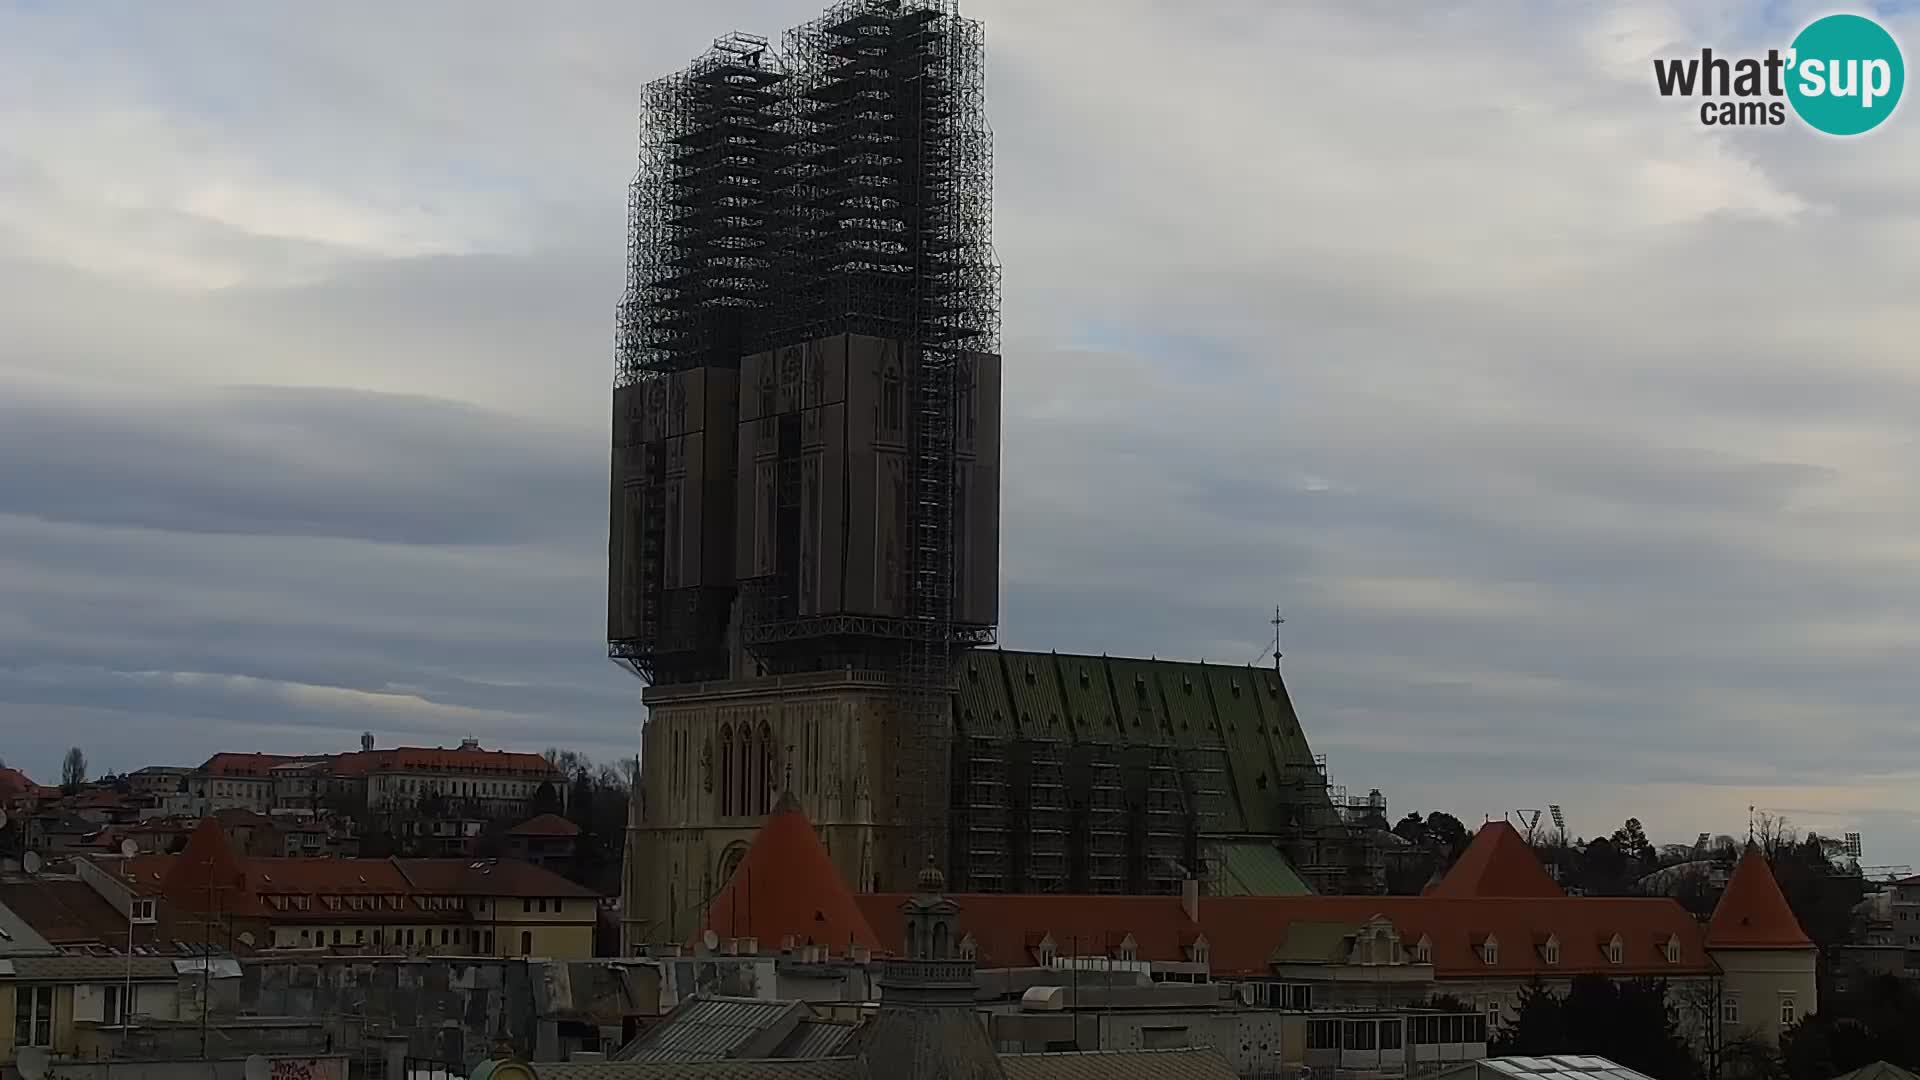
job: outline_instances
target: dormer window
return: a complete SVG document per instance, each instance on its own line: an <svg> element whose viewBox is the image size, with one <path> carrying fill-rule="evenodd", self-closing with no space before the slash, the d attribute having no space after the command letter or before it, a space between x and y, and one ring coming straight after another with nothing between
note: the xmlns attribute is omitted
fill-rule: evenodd
<svg viewBox="0 0 1920 1080"><path fill-rule="evenodd" d="M1624 942L1617 934L1607 945L1606 951L1608 962L1615 965L1624 964Z"/></svg>
<svg viewBox="0 0 1920 1080"><path fill-rule="evenodd" d="M1432 944L1430 938L1423 935L1416 945L1414 951L1415 963L1431 965L1432 961Z"/></svg>
<svg viewBox="0 0 1920 1080"><path fill-rule="evenodd" d="M1556 937L1549 937L1542 947L1542 958L1544 963L1549 966L1557 966L1560 961L1560 946Z"/></svg>
<svg viewBox="0 0 1920 1080"><path fill-rule="evenodd" d="M1676 935L1668 939L1664 950L1667 963L1672 964L1679 964L1681 960L1681 945Z"/></svg>
<svg viewBox="0 0 1920 1080"><path fill-rule="evenodd" d="M1489 935L1482 944L1481 951L1483 962L1488 966L1496 966L1499 962L1499 948L1497 939Z"/></svg>
<svg viewBox="0 0 1920 1080"><path fill-rule="evenodd" d="M971 962L977 958L977 943L970 931L962 939L959 945L958 951L960 960Z"/></svg>
<svg viewBox="0 0 1920 1080"><path fill-rule="evenodd" d="M1053 966L1057 956L1057 948L1050 935L1040 942L1036 949L1037 960L1041 966Z"/></svg>
<svg viewBox="0 0 1920 1080"><path fill-rule="evenodd" d="M1134 962L1137 958L1137 945L1132 935L1128 934L1118 946L1116 952L1116 959L1123 962Z"/></svg>

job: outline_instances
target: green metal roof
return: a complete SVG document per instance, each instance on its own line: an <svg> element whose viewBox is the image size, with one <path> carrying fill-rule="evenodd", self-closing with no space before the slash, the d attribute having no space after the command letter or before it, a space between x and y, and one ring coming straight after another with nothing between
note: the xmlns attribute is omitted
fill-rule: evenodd
<svg viewBox="0 0 1920 1080"><path fill-rule="evenodd" d="M1224 870L1220 878L1221 896L1296 896L1311 895L1313 890L1297 873L1281 851L1266 841L1229 841L1216 846Z"/></svg>
<svg viewBox="0 0 1920 1080"><path fill-rule="evenodd" d="M977 738L1043 740L1079 744L1161 747L1215 754L1225 763L1225 800L1212 831L1227 834L1273 834L1286 827L1280 813L1286 776L1314 768L1313 756L1279 675L1270 668L999 649L969 651L960 663L954 716L960 733Z"/></svg>

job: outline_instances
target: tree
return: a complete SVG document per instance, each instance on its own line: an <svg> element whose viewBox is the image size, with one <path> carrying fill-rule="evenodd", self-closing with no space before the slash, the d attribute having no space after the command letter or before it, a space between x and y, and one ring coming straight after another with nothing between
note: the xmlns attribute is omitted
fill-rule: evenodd
<svg viewBox="0 0 1920 1080"><path fill-rule="evenodd" d="M1422 815L1417 812L1410 812L1394 825L1391 831L1409 843L1418 845L1424 843L1427 837L1427 830Z"/></svg>
<svg viewBox="0 0 1920 1080"><path fill-rule="evenodd" d="M536 816L547 813L557 813L562 808L557 786L550 780L540 782L536 789L531 804L531 813Z"/></svg>
<svg viewBox="0 0 1920 1080"><path fill-rule="evenodd" d="M1611 837L1611 843L1624 857L1637 863L1643 872L1654 868L1658 862L1657 854L1638 818L1629 818Z"/></svg>
<svg viewBox="0 0 1920 1080"><path fill-rule="evenodd" d="M1463 823L1453 815L1440 811L1434 811L1428 815L1425 823L1427 836L1451 856L1464 850L1470 835Z"/></svg>
<svg viewBox="0 0 1920 1080"><path fill-rule="evenodd" d="M62 787L70 793L85 783L87 779L87 759L85 754L78 746L71 747L64 756L62 766Z"/></svg>
<svg viewBox="0 0 1920 1080"><path fill-rule="evenodd" d="M1495 1055L1589 1054L1604 1057L1632 1069L1666 1080L1696 1080L1702 1073L1682 1034L1675 1010L1668 1001L1665 980L1636 979L1616 982L1599 976L1585 975L1574 978L1565 995L1556 995L1537 981L1523 989L1511 1022L1500 1028L1489 1049Z"/></svg>

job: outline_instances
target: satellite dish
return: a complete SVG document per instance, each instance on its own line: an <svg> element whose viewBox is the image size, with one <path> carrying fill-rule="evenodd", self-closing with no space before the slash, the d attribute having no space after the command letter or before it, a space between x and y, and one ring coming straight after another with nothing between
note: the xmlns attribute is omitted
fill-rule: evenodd
<svg viewBox="0 0 1920 1080"><path fill-rule="evenodd" d="M8 816L4 810L0 810L0 830L4 830L8 823Z"/></svg>
<svg viewBox="0 0 1920 1080"><path fill-rule="evenodd" d="M250 931L243 931L237 936L240 943L250 948L255 945L255 935Z"/></svg>
<svg viewBox="0 0 1920 1080"><path fill-rule="evenodd" d="M48 1073L49 1057L47 1050L40 1048L23 1048L18 1052L16 1066L26 1080L44 1080Z"/></svg>
<svg viewBox="0 0 1920 1080"><path fill-rule="evenodd" d="M271 1073L271 1067L267 1058L258 1054L251 1054L244 1060L243 1074L246 1080L269 1080Z"/></svg>
<svg viewBox="0 0 1920 1080"><path fill-rule="evenodd" d="M22 862L23 868L28 875L37 874L44 865L44 860L37 852L29 851L24 856Z"/></svg>
<svg viewBox="0 0 1920 1080"><path fill-rule="evenodd" d="M120 851L123 857L130 858L139 853L139 845L133 838L127 837L122 840L119 846Z"/></svg>
<svg viewBox="0 0 1920 1080"><path fill-rule="evenodd" d="M702 940L707 950L711 951L717 948L719 940L717 933L711 929L707 929L704 933Z"/></svg>

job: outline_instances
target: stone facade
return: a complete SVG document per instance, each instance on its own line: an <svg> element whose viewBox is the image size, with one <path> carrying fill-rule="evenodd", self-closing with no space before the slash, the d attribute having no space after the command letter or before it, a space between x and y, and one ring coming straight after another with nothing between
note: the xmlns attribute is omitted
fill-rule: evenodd
<svg viewBox="0 0 1920 1080"><path fill-rule="evenodd" d="M651 716L643 728L643 788L630 829L623 926L627 954L644 944L684 944L699 925L705 904L721 889L782 793L791 792L815 827L843 881L854 891L895 891L909 886L925 853L910 852L898 808L903 801L888 743L897 736L898 700L884 675L857 671L834 671L653 688L646 693Z"/></svg>

